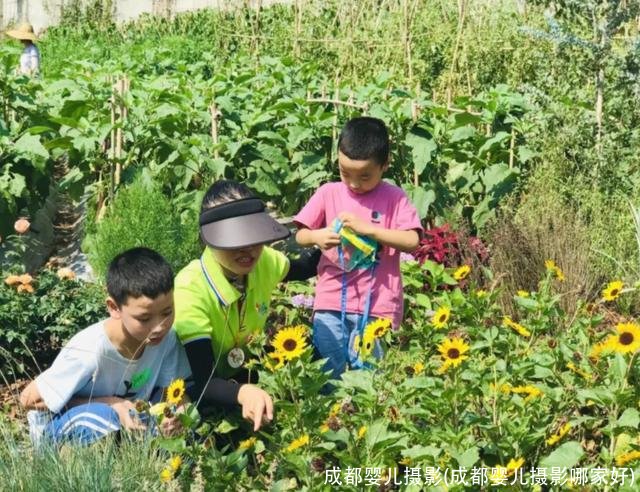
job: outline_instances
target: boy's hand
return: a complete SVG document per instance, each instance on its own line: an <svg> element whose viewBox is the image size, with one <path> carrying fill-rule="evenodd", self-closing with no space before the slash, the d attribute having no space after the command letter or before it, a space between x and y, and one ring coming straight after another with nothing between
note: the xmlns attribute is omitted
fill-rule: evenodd
<svg viewBox="0 0 640 492"><path fill-rule="evenodd" d="M130 409L136 414L135 406L133 402L124 399L120 399L110 405L118 415L122 428L132 431L133 430L145 430L146 426L141 422L130 415Z"/></svg>
<svg viewBox="0 0 640 492"><path fill-rule="evenodd" d="M343 212L338 215L344 226L349 228L355 232L355 233L367 236L370 236L374 234L374 228L371 224L352 213Z"/></svg>
<svg viewBox="0 0 640 492"><path fill-rule="evenodd" d="M242 407L242 414L244 418L253 422L254 426L254 432L259 430L262 424L265 424L273 420L273 402L268 393L254 385L248 384L243 384L238 393L238 402Z"/></svg>
<svg viewBox="0 0 640 492"><path fill-rule="evenodd" d="M312 231L313 237L313 241L320 249L325 250L338 246L340 243L340 236L330 228L326 227L328 228L319 229Z"/></svg>

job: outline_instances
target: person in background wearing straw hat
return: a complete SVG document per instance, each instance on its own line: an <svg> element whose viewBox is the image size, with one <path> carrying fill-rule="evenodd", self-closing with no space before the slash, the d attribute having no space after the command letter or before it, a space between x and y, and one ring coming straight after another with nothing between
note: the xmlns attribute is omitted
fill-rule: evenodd
<svg viewBox="0 0 640 492"><path fill-rule="evenodd" d="M8 36L21 41L24 47L20 60L20 65L18 68L18 73L31 76L35 75L39 72L40 62L40 54L38 49L34 42L36 38L33 27L30 23L25 22L18 25L16 29L8 30L6 33Z"/></svg>

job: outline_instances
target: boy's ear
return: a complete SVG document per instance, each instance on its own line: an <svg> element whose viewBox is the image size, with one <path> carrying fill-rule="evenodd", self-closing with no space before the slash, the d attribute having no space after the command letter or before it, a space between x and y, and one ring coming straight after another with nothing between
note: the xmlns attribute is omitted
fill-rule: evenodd
<svg viewBox="0 0 640 492"><path fill-rule="evenodd" d="M116 319L121 319L121 313L119 308L117 304L113 298L109 296L106 300L106 304L110 317Z"/></svg>

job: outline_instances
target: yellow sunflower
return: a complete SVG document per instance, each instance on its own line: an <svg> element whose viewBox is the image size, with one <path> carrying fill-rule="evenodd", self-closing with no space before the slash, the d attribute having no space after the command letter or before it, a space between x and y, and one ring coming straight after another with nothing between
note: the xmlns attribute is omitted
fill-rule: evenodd
<svg viewBox="0 0 640 492"><path fill-rule="evenodd" d="M373 335L373 331L367 332L366 330L362 337L361 344L360 341L359 336L356 336L356 346L357 348L359 343L359 352L362 357L366 357L370 355L375 345L375 341L376 339Z"/></svg>
<svg viewBox="0 0 640 492"><path fill-rule="evenodd" d="M444 372L451 367L456 367L460 365L462 361L468 358L468 355L465 355L468 351L470 347L462 338L457 337L453 338L447 338L438 346L438 350L444 360L444 362L439 371Z"/></svg>
<svg viewBox="0 0 640 492"><path fill-rule="evenodd" d="M150 407L149 410L150 415L154 416L155 417L159 417L164 414L165 408L167 407L167 403L165 402L161 402L156 404L155 404Z"/></svg>
<svg viewBox="0 0 640 492"><path fill-rule="evenodd" d="M268 358L264 362L264 366L272 372L279 369L284 366L285 357L281 353L276 351L277 352L272 352L268 354Z"/></svg>
<svg viewBox="0 0 640 492"><path fill-rule="evenodd" d="M241 441L238 446L238 449L243 450L247 450L255 446L257 439L256 437L251 437L251 438Z"/></svg>
<svg viewBox="0 0 640 492"><path fill-rule="evenodd" d="M530 297L530 293L528 291L522 290L518 290L517 292L517 296L521 298L526 298Z"/></svg>
<svg viewBox="0 0 640 492"><path fill-rule="evenodd" d="M367 430L367 426L364 426L364 425L360 427L357 434L357 439L359 440L363 438L366 434Z"/></svg>
<svg viewBox="0 0 640 492"><path fill-rule="evenodd" d="M369 330L375 338L380 338L384 336L388 332L391 327L391 320L384 318L380 318L373 321L366 326L365 331L365 338Z"/></svg>
<svg viewBox="0 0 640 492"><path fill-rule="evenodd" d="M640 451L636 450L633 450L626 453L620 455L616 457L616 465L619 467L624 467L628 463L640 459Z"/></svg>
<svg viewBox="0 0 640 492"><path fill-rule="evenodd" d="M511 459L506 466L508 475L511 476L517 470L523 466L525 462L524 458L520 458L518 459Z"/></svg>
<svg viewBox="0 0 640 492"><path fill-rule="evenodd" d="M176 454L170 461L170 468L174 471L172 472L177 472L179 468L180 468L182 464L182 460L180 456Z"/></svg>
<svg viewBox="0 0 640 492"><path fill-rule="evenodd" d="M164 468L160 474L160 478L162 482L170 482L173 478L173 471L169 468Z"/></svg>
<svg viewBox="0 0 640 492"><path fill-rule="evenodd" d="M606 339L600 342L595 344L592 348L589 354L589 358L593 359L597 359L603 354L609 354L612 350L612 346L615 341L615 336L611 335Z"/></svg>
<svg viewBox="0 0 640 492"><path fill-rule="evenodd" d="M432 317L431 321L434 327L437 329L443 328L447 323L450 317L451 311L448 306L440 306L436 311Z"/></svg>
<svg viewBox="0 0 640 492"><path fill-rule="evenodd" d="M554 433L545 441L548 446L552 446L558 443L562 438L568 434L571 428L571 424L567 422L556 432Z"/></svg>
<svg viewBox="0 0 640 492"><path fill-rule="evenodd" d="M640 325L633 323L618 323L616 326L616 332L611 341L611 349L616 352L626 354L636 352L640 347Z"/></svg>
<svg viewBox="0 0 640 492"><path fill-rule="evenodd" d="M462 265L453 273L453 277L454 279L459 281L464 279L468 276L471 271L471 267L468 265Z"/></svg>
<svg viewBox="0 0 640 492"><path fill-rule="evenodd" d="M524 386L516 386L510 388L510 392L516 394L523 394L528 395L525 397L525 401L528 401L536 397L543 395L542 391L536 387L531 385L526 385Z"/></svg>
<svg viewBox="0 0 640 492"><path fill-rule="evenodd" d="M272 343L272 344L276 351L281 354L284 360L291 361L301 356L307 347L307 342L305 337L306 329L303 325L296 325L298 326L287 327L282 329L277 332Z"/></svg>
<svg viewBox="0 0 640 492"><path fill-rule="evenodd" d="M591 380L592 379L592 375L586 371L576 366L576 364L572 362L568 362L567 364L567 368L587 380Z"/></svg>
<svg viewBox="0 0 640 492"><path fill-rule="evenodd" d="M524 337L530 337L531 335L530 331L520 324L515 322L508 316L504 316L503 321L504 325L511 328L519 334Z"/></svg>
<svg viewBox="0 0 640 492"><path fill-rule="evenodd" d="M305 434L291 442L287 448L286 447L285 452L291 452L304 446L308 444L309 442L309 435Z"/></svg>
<svg viewBox="0 0 640 492"><path fill-rule="evenodd" d="M343 405L339 402L335 403L334 403L331 408L329 414L330 417L334 417L338 415L340 413L342 406Z"/></svg>
<svg viewBox="0 0 640 492"><path fill-rule="evenodd" d="M418 375L420 374L424 371L425 367L423 363L421 362L417 362L412 366L414 373L414 375Z"/></svg>
<svg viewBox="0 0 640 492"><path fill-rule="evenodd" d="M618 298L622 291L624 285L622 281L611 281L607 286L602 292L602 296L604 300L608 301L612 301Z"/></svg>
<svg viewBox="0 0 640 492"><path fill-rule="evenodd" d="M556 277L559 281L563 281L565 280L565 276L561 269L559 268L553 260L549 259L545 261L545 268L549 271L554 273Z"/></svg>
<svg viewBox="0 0 640 492"><path fill-rule="evenodd" d="M181 403L185 393L185 384L183 379L176 379L171 383L167 389L166 395L166 399L168 403L174 405L178 405Z"/></svg>

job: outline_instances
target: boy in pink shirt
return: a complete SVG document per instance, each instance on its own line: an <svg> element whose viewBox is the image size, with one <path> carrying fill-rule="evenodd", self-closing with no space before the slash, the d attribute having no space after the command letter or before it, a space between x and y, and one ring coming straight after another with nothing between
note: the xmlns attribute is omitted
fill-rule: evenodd
<svg viewBox="0 0 640 492"><path fill-rule="evenodd" d="M417 248L422 227L415 208L401 188L382 181L383 173L389 168L389 137L385 123L376 118L360 117L349 121L342 130L338 142L338 159L341 181L325 184L320 187L294 219L299 228L295 238L301 246L317 245L324 252L318 266L318 279L314 306L313 329L313 344L320 358L327 358L326 370L332 370L333 378L339 378L348 364L354 368L362 366L354 342L365 324L379 318L389 318L395 328L399 327L403 313L403 294L399 260L401 252L411 252ZM367 236L378 243L378 257L374 268L351 270L345 274L335 261L336 248L340 243L340 237L330 225L336 218L359 235ZM381 353L379 349L375 355L379 357Z"/></svg>

